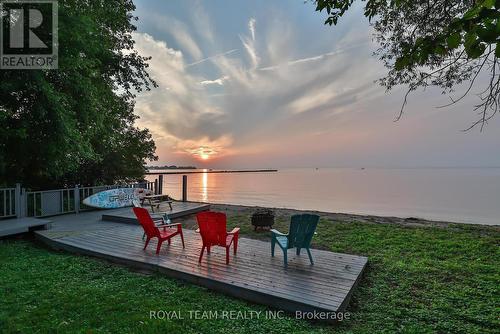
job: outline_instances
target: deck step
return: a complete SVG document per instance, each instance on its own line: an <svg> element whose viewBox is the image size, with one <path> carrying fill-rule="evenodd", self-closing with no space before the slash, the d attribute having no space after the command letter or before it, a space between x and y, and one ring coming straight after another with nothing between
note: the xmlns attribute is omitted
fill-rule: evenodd
<svg viewBox="0 0 500 334"><path fill-rule="evenodd" d="M28 232L32 230L39 229L47 229L51 222L50 220L40 219L29 217L13 219L0 220L0 237L4 237Z"/></svg>

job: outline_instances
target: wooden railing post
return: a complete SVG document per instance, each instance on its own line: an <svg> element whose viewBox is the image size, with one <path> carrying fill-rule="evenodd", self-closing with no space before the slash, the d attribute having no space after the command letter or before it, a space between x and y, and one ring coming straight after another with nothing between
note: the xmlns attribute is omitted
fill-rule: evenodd
<svg viewBox="0 0 500 334"><path fill-rule="evenodd" d="M77 213L78 214L80 210L80 197L79 188L77 184L74 189L74 203L75 213Z"/></svg>
<svg viewBox="0 0 500 334"><path fill-rule="evenodd" d="M19 183L17 183L15 189L15 213L17 218L21 218L22 216L22 211L21 207L22 203L21 198L21 184Z"/></svg>
<svg viewBox="0 0 500 334"><path fill-rule="evenodd" d="M187 201L187 175L183 175L182 180L182 201L185 202Z"/></svg>
<svg viewBox="0 0 500 334"><path fill-rule="evenodd" d="M162 194L163 186L163 176L164 175L160 174L158 180L158 185L159 189L158 194Z"/></svg>
<svg viewBox="0 0 500 334"><path fill-rule="evenodd" d="M19 216L17 217L26 217L27 215L27 196L25 187L20 189L19 204Z"/></svg>

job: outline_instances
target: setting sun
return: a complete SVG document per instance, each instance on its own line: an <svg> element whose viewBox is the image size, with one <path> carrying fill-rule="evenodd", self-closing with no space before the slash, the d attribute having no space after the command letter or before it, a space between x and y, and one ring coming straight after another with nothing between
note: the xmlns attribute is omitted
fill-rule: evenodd
<svg viewBox="0 0 500 334"><path fill-rule="evenodd" d="M217 155L218 152L212 148L208 146L201 146L189 152L196 158L205 161L210 159L214 156Z"/></svg>

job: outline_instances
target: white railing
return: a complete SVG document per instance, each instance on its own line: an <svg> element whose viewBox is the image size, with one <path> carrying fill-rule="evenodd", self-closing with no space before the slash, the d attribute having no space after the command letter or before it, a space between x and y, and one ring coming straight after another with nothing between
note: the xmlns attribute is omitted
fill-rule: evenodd
<svg viewBox="0 0 500 334"><path fill-rule="evenodd" d="M69 213L78 212L75 209L76 205L75 196L76 187L72 189L62 189L42 191L25 192L25 197L26 207L25 215L29 217L41 217Z"/></svg>
<svg viewBox="0 0 500 334"><path fill-rule="evenodd" d="M149 189L158 194L157 180L156 182L145 182L130 184L87 187L78 187L61 189L38 191L27 191L21 188L20 184L17 184L15 188L0 188L0 219L6 218L23 217L43 217L69 213L78 213L78 212L93 209L83 205L82 200L91 195L105 190L117 188L138 187Z"/></svg>
<svg viewBox="0 0 500 334"><path fill-rule="evenodd" d="M0 188L0 218L4 218L15 217L17 208L16 203L16 188Z"/></svg>

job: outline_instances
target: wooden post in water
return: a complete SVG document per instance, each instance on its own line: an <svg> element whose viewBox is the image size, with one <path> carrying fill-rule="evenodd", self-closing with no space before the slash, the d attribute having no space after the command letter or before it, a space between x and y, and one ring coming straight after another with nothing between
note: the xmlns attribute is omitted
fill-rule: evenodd
<svg viewBox="0 0 500 334"><path fill-rule="evenodd" d="M158 190L158 194L162 194L163 186L163 176L161 173L158 178L158 185L159 189Z"/></svg>
<svg viewBox="0 0 500 334"><path fill-rule="evenodd" d="M187 175L183 175L182 180L182 201L185 202L187 201Z"/></svg>

